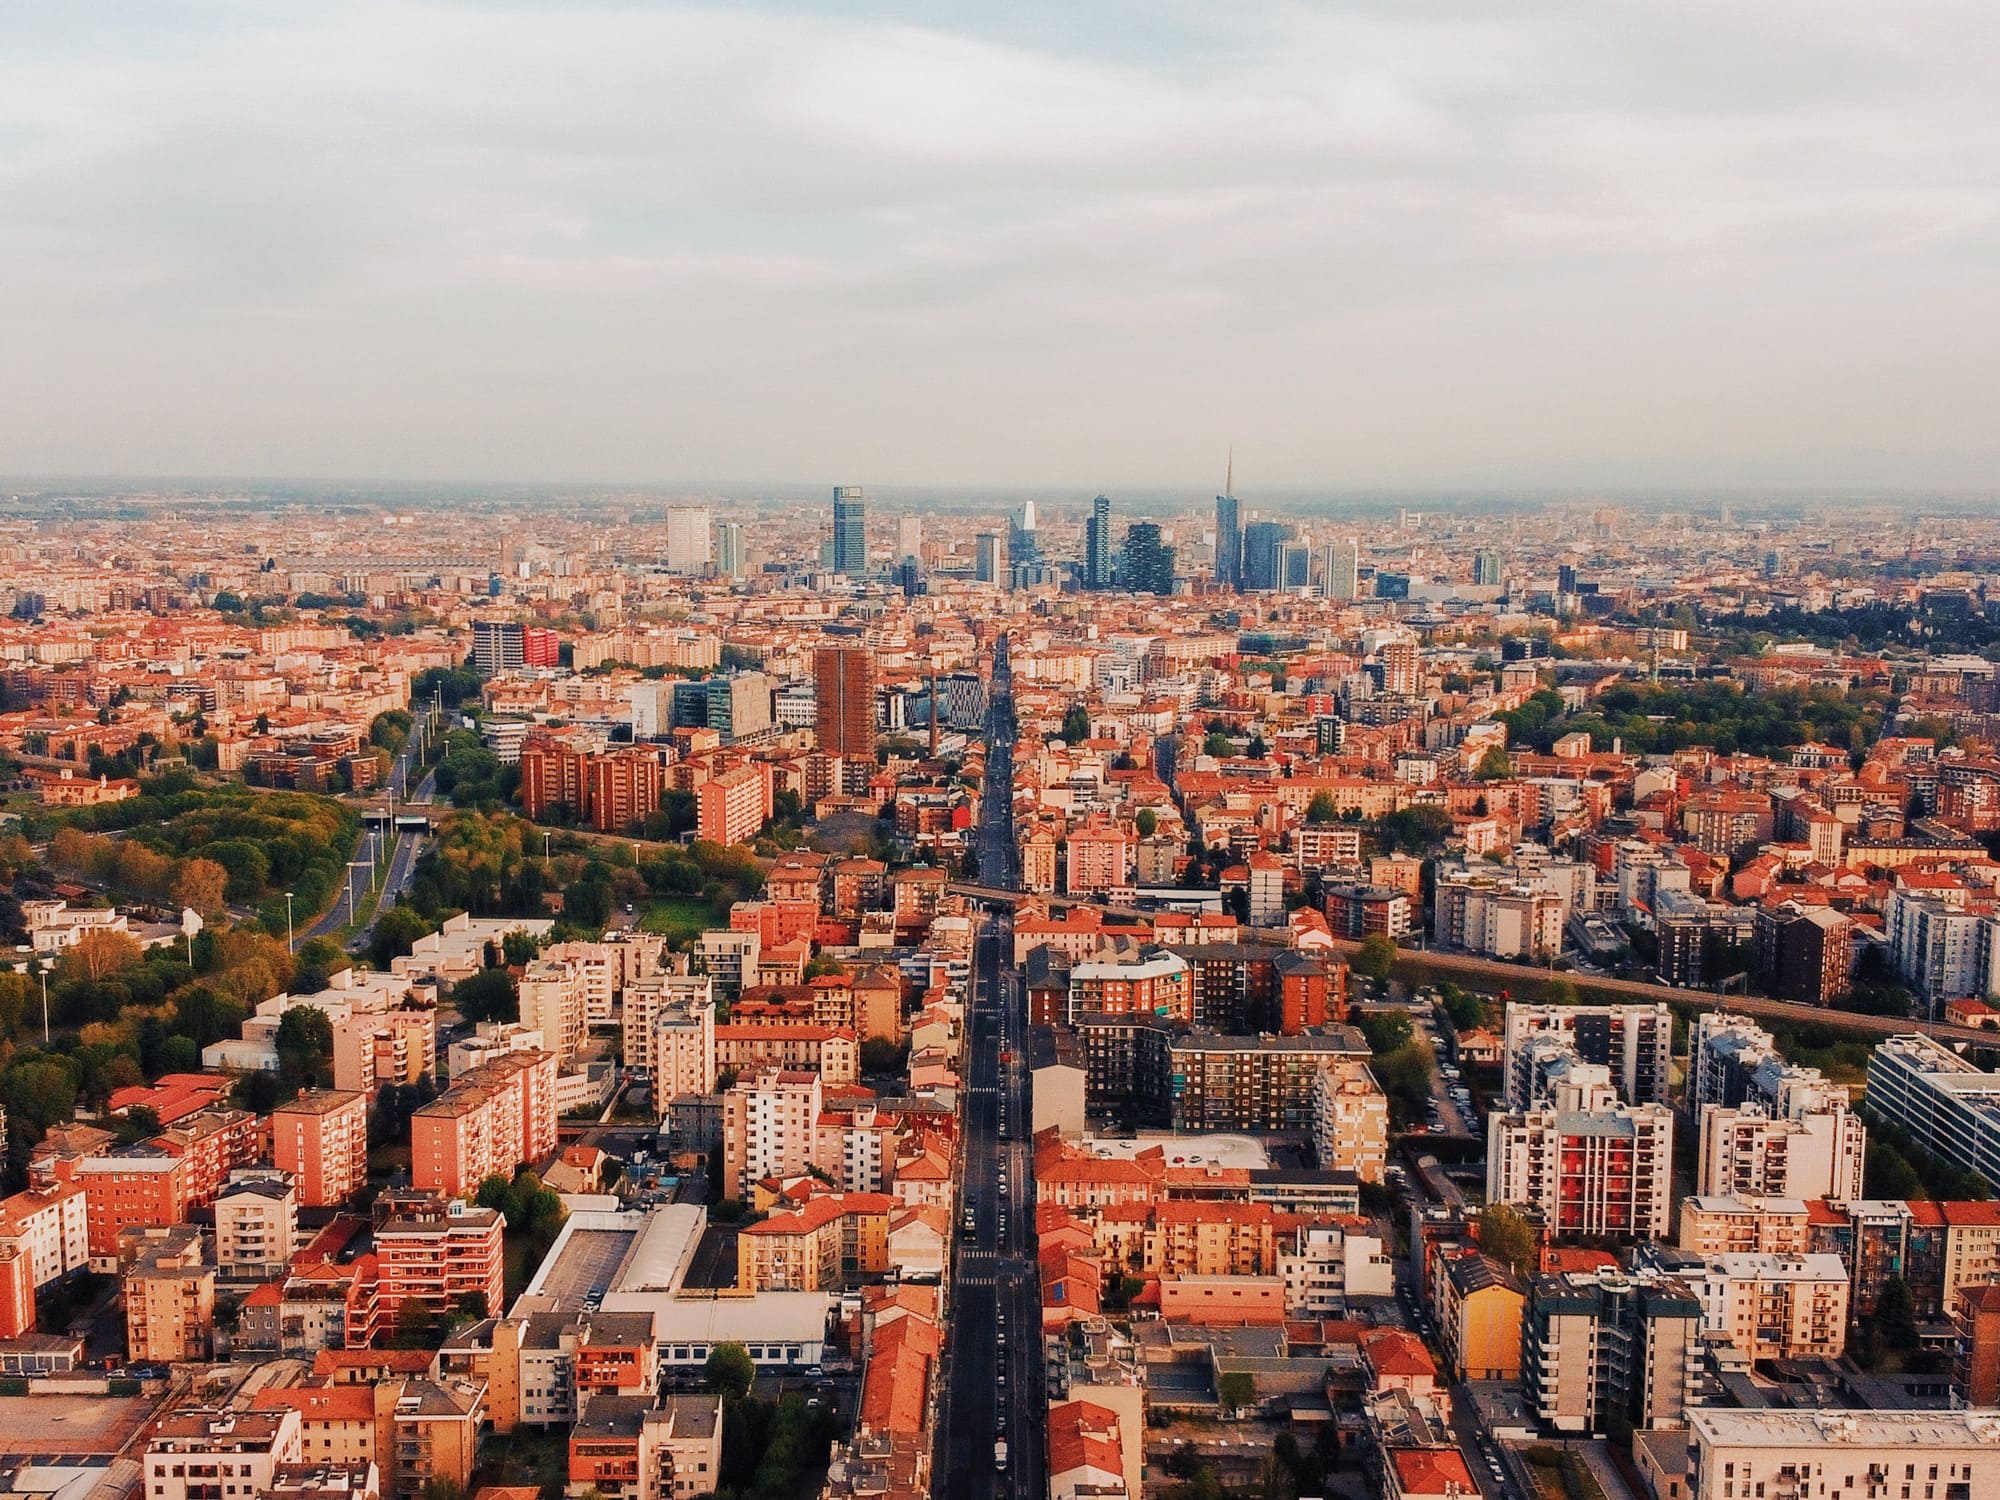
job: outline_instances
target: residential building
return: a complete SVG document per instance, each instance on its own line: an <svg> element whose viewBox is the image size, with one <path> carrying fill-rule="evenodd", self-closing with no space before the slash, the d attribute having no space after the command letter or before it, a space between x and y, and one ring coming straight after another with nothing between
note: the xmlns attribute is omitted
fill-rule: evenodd
<svg viewBox="0 0 2000 1500"><path fill-rule="evenodd" d="M1311 1101L1312 1131L1317 1158L1321 1169L1353 1172L1362 1182L1381 1183L1386 1171L1390 1116L1386 1096L1365 1060L1344 1058L1317 1069L1313 1079Z"/></svg>
<svg viewBox="0 0 2000 1500"><path fill-rule="evenodd" d="M1853 919L1830 908L1787 901L1772 907L1758 907L1754 921L1759 979L1765 992L1781 999L1826 1006L1849 990L1855 927Z"/></svg>
<svg viewBox="0 0 2000 1500"><path fill-rule="evenodd" d="M505 1219L498 1211L440 1200L402 1207L375 1229L374 1244L379 1270L380 1316L391 1324L405 1302L416 1300L433 1313L454 1313L471 1309L474 1316L496 1316L503 1304L502 1241Z"/></svg>
<svg viewBox="0 0 2000 1500"><path fill-rule="evenodd" d="M1865 1125L1848 1107L1844 1088L1831 1095L1802 1089L1789 1091L1796 1100L1797 1114L1778 1117L1755 1102L1733 1107L1711 1104L1702 1105L1697 1122L1699 1136L1696 1192L1703 1195L1751 1195L1843 1201L1861 1196L1866 1140Z"/></svg>
<svg viewBox="0 0 2000 1500"><path fill-rule="evenodd" d="M519 1052L500 1057L459 1077L441 1097L415 1111L411 1118L413 1187L446 1198L470 1198L484 1178L496 1174L510 1178L521 1165L539 1161L553 1153L556 1145L556 1058L549 1052Z"/></svg>
<svg viewBox="0 0 2000 1500"><path fill-rule="evenodd" d="M363 1094L332 1090L307 1090L271 1112L272 1156L277 1168L291 1175L300 1207L335 1207L346 1203L367 1182L367 1099Z"/></svg>
<svg viewBox="0 0 2000 1500"><path fill-rule="evenodd" d="M856 1192L813 1196L794 1212L769 1215L739 1231L737 1287L755 1291L806 1291L835 1290L857 1284L861 1277L879 1276L889 1269L888 1245L891 1219L900 1206L894 1198L880 1193Z"/></svg>
<svg viewBox="0 0 2000 1500"><path fill-rule="evenodd" d="M1365 1039L1350 1027L1340 1026L1316 1034L1228 1036L1196 1029L1168 1041L1170 1113L1175 1130L1310 1132L1314 1129L1321 1072L1333 1063L1358 1063L1368 1055ZM1351 1102L1357 1121L1366 1117L1366 1103L1358 1096ZM1369 1148L1364 1142L1356 1151L1364 1156Z"/></svg>
<svg viewBox="0 0 2000 1500"><path fill-rule="evenodd" d="M205 1233L197 1224L125 1229L119 1235L121 1286L126 1314L128 1359L134 1363L169 1364L208 1360L213 1346L216 1268L205 1261Z"/></svg>
<svg viewBox="0 0 2000 1500"><path fill-rule="evenodd" d="M1667 1236L1672 1168L1673 1114L1660 1104L1628 1105L1620 1102L1609 1086L1602 1083L1558 1088L1550 1101L1526 1110L1492 1112L1488 1119L1487 1199L1536 1212L1551 1239L1583 1237L1662 1241Z"/></svg>
<svg viewBox="0 0 2000 1500"><path fill-rule="evenodd" d="M698 791L698 835L726 846L750 843L772 815L773 801L771 774L767 765L751 762L726 770L703 782Z"/></svg>
<svg viewBox="0 0 2000 1500"><path fill-rule="evenodd" d="M862 647L821 647L814 654L816 745L824 753L863 763L871 775L874 770L876 734L876 678L874 654Z"/></svg>
<svg viewBox="0 0 2000 1500"><path fill-rule="evenodd" d="M1690 1195L1681 1202L1677 1247L1701 1256L1729 1253L1802 1254L1810 1248L1809 1211L1805 1200L1743 1195Z"/></svg>
<svg viewBox="0 0 2000 1500"><path fill-rule="evenodd" d="M1702 1304L1685 1284L1658 1272L1603 1269L1541 1276L1533 1280L1525 1314L1521 1377L1528 1405L1546 1431L1574 1436L1601 1434L1622 1423L1636 1430L1682 1425L1689 1400L1700 1391Z"/></svg>
<svg viewBox="0 0 2000 1500"><path fill-rule="evenodd" d="M1192 1019L1191 967L1185 958L1163 949L1126 957L1110 957L1071 966L1064 1014L1059 1016L1046 1012L1030 1017L1035 1025L1061 1022L1074 1027L1083 1016L1155 1015L1184 1025Z"/></svg>
<svg viewBox="0 0 2000 1500"><path fill-rule="evenodd" d="M1433 1290L1440 1341L1450 1365L1462 1380L1517 1380L1521 1376L1525 1290L1505 1266L1473 1249L1446 1258Z"/></svg>
<svg viewBox="0 0 2000 1500"><path fill-rule="evenodd" d="M302 1462L302 1423L298 1411L248 1412L195 1406L176 1409L159 1419L141 1464L146 1500L215 1500L224 1494L226 1482L238 1485L238 1493L259 1496L270 1492L278 1467ZM221 1477L226 1467L232 1477L226 1481Z"/></svg>
<svg viewBox="0 0 2000 1500"><path fill-rule="evenodd" d="M1878 1044L1868 1059L1866 1097L1870 1110L1887 1123L1907 1133L1918 1146L1958 1166L1981 1174L1990 1182L2000 1182L2000 1075L1988 1073L1926 1035L1909 1034L1892 1037Z"/></svg>
<svg viewBox="0 0 2000 1500"><path fill-rule="evenodd" d="M1752 1361L1840 1357L1846 1346L1851 1288L1849 1272L1837 1255L1822 1253L1795 1255L1729 1253L1699 1257L1657 1248L1649 1253L1686 1284L1702 1304L1704 1329L1709 1335L1727 1339L1740 1357Z"/></svg>
<svg viewBox="0 0 2000 1500"><path fill-rule="evenodd" d="M238 1173L219 1195L214 1206L217 1268L223 1279L261 1281L283 1273L297 1248L297 1195L293 1180L287 1173L250 1171Z"/></svg>
<svg viewBox="0 0 2000 1500"><path fill-rule="evenodd" d="M1688 1479L1688 1500L1742 1500L1746 1486L1764 1485L1770 1497L1817 1495L1824 1484L1829 1500L1886 1500L1908 1484L1914 1500L1929 1486L1935 1500L1993 1500L2000 1492L1994 1459L2000 1456L2000 1431L1986 1410L1790 1410L1699 1406L1687 1412L1693 1459Z"/></svg>
<svg viewBox="0 0 2000 1500"><path fill-rule="evenodd" d="M1673 1018L1666 1003L1611 1005L1537 1005L1512 1002L1507 1005L1503 1037L1503 1073L1506 1083L1506 1102L1510 1109L1525 1109L1533 1102L1528 1089L1527 1055L1531 1041L1551 1034L1568 1043L1582 1060L1606 1066L1620 1098L1630 1104L1665 1104L1669 1098Z"/></svg>
<svg viewBox="0 0 2000 1500"><path fill-rule="evenodd" d="M662 1103L682 1093L713 1094L715 1077L715 980L709 974L666 974L647 976L625 987L620 1018L626 1066L650 1079L655 1098Z"/></svg>
<svg viewBox="0 0 2000 1500"><path fill-rule="evenodd" d="M822 1081L816 1072L765 1069L745 1075L723 1094L724 1195L747 1202L754 1184L767 1177L788 1178L802 1175L813 1162L817 1125L822 1109Z"/></svg>

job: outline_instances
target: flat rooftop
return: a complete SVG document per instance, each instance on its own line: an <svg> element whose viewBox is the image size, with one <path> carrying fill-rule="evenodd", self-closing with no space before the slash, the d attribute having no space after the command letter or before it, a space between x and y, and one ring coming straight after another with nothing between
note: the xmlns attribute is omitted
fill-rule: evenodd
<svg viewBox="0 0 2000 1500"><path fill-rule="evenodd" d="M1272 1166L1265 1145L1254 1136L1239 1134L1179 1134L1168 1132L1142 1132L1131 1138L1097 1138L1086 1136L1082 1144L1097 1155L1129 1160L1158 1147L1169 1167L1209 1167L1263 1169Z"/></svg>

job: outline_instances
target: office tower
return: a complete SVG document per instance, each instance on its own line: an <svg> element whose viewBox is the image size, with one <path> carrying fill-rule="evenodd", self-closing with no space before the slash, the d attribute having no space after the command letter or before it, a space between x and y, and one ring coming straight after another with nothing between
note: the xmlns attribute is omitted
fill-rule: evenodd
<svg viewBox="0 0 2000 1500"><path fill-rule="evenodd" d="M726 578L741 579L748 573L743 524L736 522L726 522L715 528L717 572Z"/></svg>
<svg viewBox="0 0 2000 1500"><path fill-rule="evenodd" d="M978 533L975 539L975 579L980 582L999 583L1006 581L1007 561L1000 537L994 533Z"/></svg>
<svg viewBox="0 0 2000 1500"><path fill-rule="evenodd" d="M1476 586L1499 586L1502 582L1502 560L1498 551L1490 549L1480 549L1475 551L1473 562L1473 581Z"/></svg>
<svg viewBox="0 0 2000 1500"><path fill-rule="evenodd" d="M1573 564L1564 563L1559 565L1558 574L1558 592L1565 595L1577 593L1577 571Z"/></svg>
<svg viewBox="0 0 2000 1500"><path fill-rule="evenodd" d="M833 493L832 570L850 577L864 577L867 572L867 551L864 491L858 486L838 486Z"/></svg>
<svg viewBox="0 0 2000 1500"><path fill-rule="evenodd" d="M1282 523L1257 520L1242 530L1240 586L1243 590L1270 590L1283 586L1279 569L1279 547L1291 537L1290 528Z"/></svg>
<svg viewBox="0 0 2000 1500"><path fill-rule="evenodd" d="M905 555L897 562L893 571L894 584L906 598L913 598L927 592L919 561L913 556Z"/></svg>
<svg viewBox="0 0 2000 1500"><path fill-rule="evenodd" d="M505 671L521 668L525 663L525 629L519 622L475 621L473 625L472 659L474 669L480 676L491 677Z"/></svg>
<svg viewBox="0 0 2000 1500"><path fill-rule="evenodd" d="M1278 587L1285 590L1302 589L1307 586L1309 579L1310 552L1306 543L1295 541L1286 541L1279 544L1277 563Z"/></svg>
<svg viewBox="0 0 2000 1500"><path fill-rule="evenodd" d="M922 516L906 514L898 517L896 551L898 558L910 557L921 558L924 527Z"/></svg>
<svg viewBox="0 0 2000 1500"><path fill-rule="evenodd" d="M707 507L675 506L667 510L667 566L669 571L679 574L700 575L708 571L711 558L711 513Z"/></svg>
<svg viewBox="0 0 2000 1500"><path fill-rule="evenodd" d="M1086 539L1083 578L1085 588L1102 590L1111 586L1113 567L1110 533L1110 503L1107 496L1099 495L1093 499L1091 514L1086 524Z"/></svg>
<svg viewBox="0 0 2000 1500"><path fill-rule="evenodd" d="M1019 515L1009 519L1008 544L1010 567L1017 569L1031 566L1040 561L1034 501L1025 502Z"/></svg>
<svg viewBox="0 0 2000 1500"><path fill-rule="evenodd" d="M1243 583L1243 541L1239 503L1233 495L1218 495L1216 501L1214 577L1218 585L1240 591Z"/></svg>
<svg viewBox="0 0 2000 1500"><path fill-rule="evenodd" d="M1323 597L1336 600L1354 600L1358 595L1358 544L1353 538L1329 543L1321 548L1320 588Z"/></svg>
<svg viewBox="0 0 2000 1500"><path fill-rule="evenodd" d="M1160 527L1153 523L1135 523L1128 529L1124 539L1120 565L1123 586L1130 591L1167 595L1173 592L1174 550L1162 544Z"/></svg>
<svg viewBox="0 0 2000 1500"><path fill-rule="evenodd" d="M816 727L819 748L826 753L871 763L875 755L875 666L872 654L865 648L827 647L815 651Z"/></svg>
<svg viewBox="0 0 2000 1500"><path fill-rule="evenodd" d="M771 678L760 672L740 672L732 675L711 677L703 681L705 727L716 730L725 745L765 734L773 727L772 707L775 685Z"/></svg>

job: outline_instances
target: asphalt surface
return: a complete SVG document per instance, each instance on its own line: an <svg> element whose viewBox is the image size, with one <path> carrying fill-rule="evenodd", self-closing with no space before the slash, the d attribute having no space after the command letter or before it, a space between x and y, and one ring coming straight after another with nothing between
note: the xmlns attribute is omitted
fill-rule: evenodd
<svg viewBox="0 0 2000 1500"><path fill-rule="evenodd" d="M958 1497L1039 1500L1044 1493L1046 1402L1033 1224L1024 994L1011 965L1011 917L998 912L983 921L976 940L963 1128L962 1208L972 1212L974 1230L969 1238L959 1224L943 1404L934 1462L933 1493ZM1012 887L1016 882L1012 810L1014 719L1006 638L997 643L987 719L988 753L977 846L982 878ZM1006 1468L997 1465L996 1443L1004 1439L1009 1450Z"/></svg>

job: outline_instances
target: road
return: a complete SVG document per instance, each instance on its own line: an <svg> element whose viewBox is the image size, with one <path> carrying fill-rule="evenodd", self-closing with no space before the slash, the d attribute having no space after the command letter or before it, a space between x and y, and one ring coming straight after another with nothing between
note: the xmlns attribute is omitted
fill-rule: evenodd
<svg viewBox="0 0 2000 1500"><path fill-rule="evenodd" d="M1046 1405L1032 1206L1025 998L1011 963L1011 919L1003 909L982 920L976 939L962 1143L962 1211L971 1210L974 1228L969 1239L960 1228L942 1404L934 1458L933 1493L958 1497L1039 1500L1044 1493ZM988 755L976 849L983 878L1011 888L1016 882L1012 805L1014 716L1005 636L997 642L987 717ZM1006 1470L996 1468L995 1442L1004 1437L1009 1450Z"/></svg>
<svg viewBox="0 0 2000 1500"><path fill-rule="evenodd" d="M377 915L397 902L413 878L414 868L429 835L411 830L394 831L394 843L389 855L382 892L376 909ZM330 935L348 925L348 900L344 891L331 907L300 934L301 938ZM408 777L413 768L416 748L413 740L399 756L391 772L391 784L401 794L407 794ZM406 798L411 806L429 806L435 790L435 769L425 773L414 794ZM364 898L359 868L349 867L348 877L355 885L354 900L357 911ZM366 947L372 937L373 920L355 936L352 946L356 951Z"/></svg>

